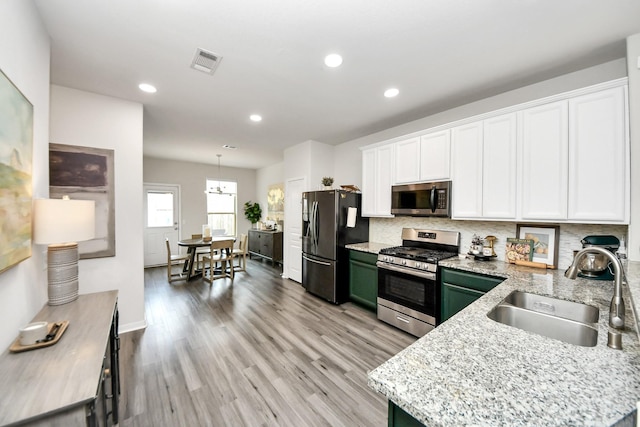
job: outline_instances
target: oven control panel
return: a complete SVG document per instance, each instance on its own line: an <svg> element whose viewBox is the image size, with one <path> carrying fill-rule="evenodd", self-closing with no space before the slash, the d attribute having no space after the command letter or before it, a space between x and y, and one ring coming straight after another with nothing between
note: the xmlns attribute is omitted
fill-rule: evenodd
<svg viewBox="0 0 640 427"><path fill-rule="evenodd" d="M435 240L437 236L438 235L434 232L429 232L419 231L418 234L418 238L424 239L428 239Z"/></svg>

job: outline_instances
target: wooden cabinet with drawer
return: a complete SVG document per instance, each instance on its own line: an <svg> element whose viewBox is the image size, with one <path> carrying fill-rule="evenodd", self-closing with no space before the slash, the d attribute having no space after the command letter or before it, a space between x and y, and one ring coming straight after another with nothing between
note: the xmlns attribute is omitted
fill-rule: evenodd
<svg viewBox="0 0 640 427"><path fill-rule="evenodd" d="M48 347L12 353L7 350L0 357L0 394L0 425L55 426L109 426L118 424L119 410L118 401L120 392L119 373L119 351L117 290L81 295L75 302L57 306L45 306L33 320L52 323L67 320L69 324L57 343Z"/></svg>
<svg viewBox="0 0 640 427"><path fill-rule="evenodd" d="M272 261L273 265L277 263L282 263L283 255L283 233L281 232L254 230L249 230L248 235L249 257L255 255Z"/></svg>

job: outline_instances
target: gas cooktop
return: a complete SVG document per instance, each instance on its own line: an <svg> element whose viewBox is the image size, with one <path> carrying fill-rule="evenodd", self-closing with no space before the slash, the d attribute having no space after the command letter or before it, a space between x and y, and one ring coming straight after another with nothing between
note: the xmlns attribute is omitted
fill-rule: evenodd
<svg viewBox="0 0 640 427"><path fill-rule="evenodd" d="M380 250L380 254L389 256L431 263L436 263L441 260L452 257L457 256L457 253L443 250L403 246L397 246Z"/></svg>

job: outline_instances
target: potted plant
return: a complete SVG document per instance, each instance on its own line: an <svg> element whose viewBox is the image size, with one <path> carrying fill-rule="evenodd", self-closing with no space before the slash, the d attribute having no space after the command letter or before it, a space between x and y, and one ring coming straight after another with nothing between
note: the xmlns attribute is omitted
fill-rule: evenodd
<svg viewBox="0 0 640 427"><path fill-rule="evenodd" d="M260 220L262 213L261 207L260 207L259 203L253 203L250 201L244 203L244 213L246 218L251 222L253 227L256 228L256 223Z"/></svg>
<svg viewBox="0 0 640 427"><path fill-rule="evenodd" d="M325 189L331 189L334 181L335 180L331 177L323 177L321 182Z"/></svg>

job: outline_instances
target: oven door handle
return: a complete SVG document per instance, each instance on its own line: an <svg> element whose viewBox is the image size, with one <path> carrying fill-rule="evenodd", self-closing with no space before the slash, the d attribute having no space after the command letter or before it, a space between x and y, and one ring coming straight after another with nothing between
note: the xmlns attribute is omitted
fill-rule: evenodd
<svg viewBox="0 0 640 427"><path fill-rule="evenodd" d="M423 278L431 280L436 280L436 274L434 273L415 270L411 270L411 272L408 272L407 269L393 266L380 261L379 260L376 264L378 268L395 272L402 273Z"/></svg>

